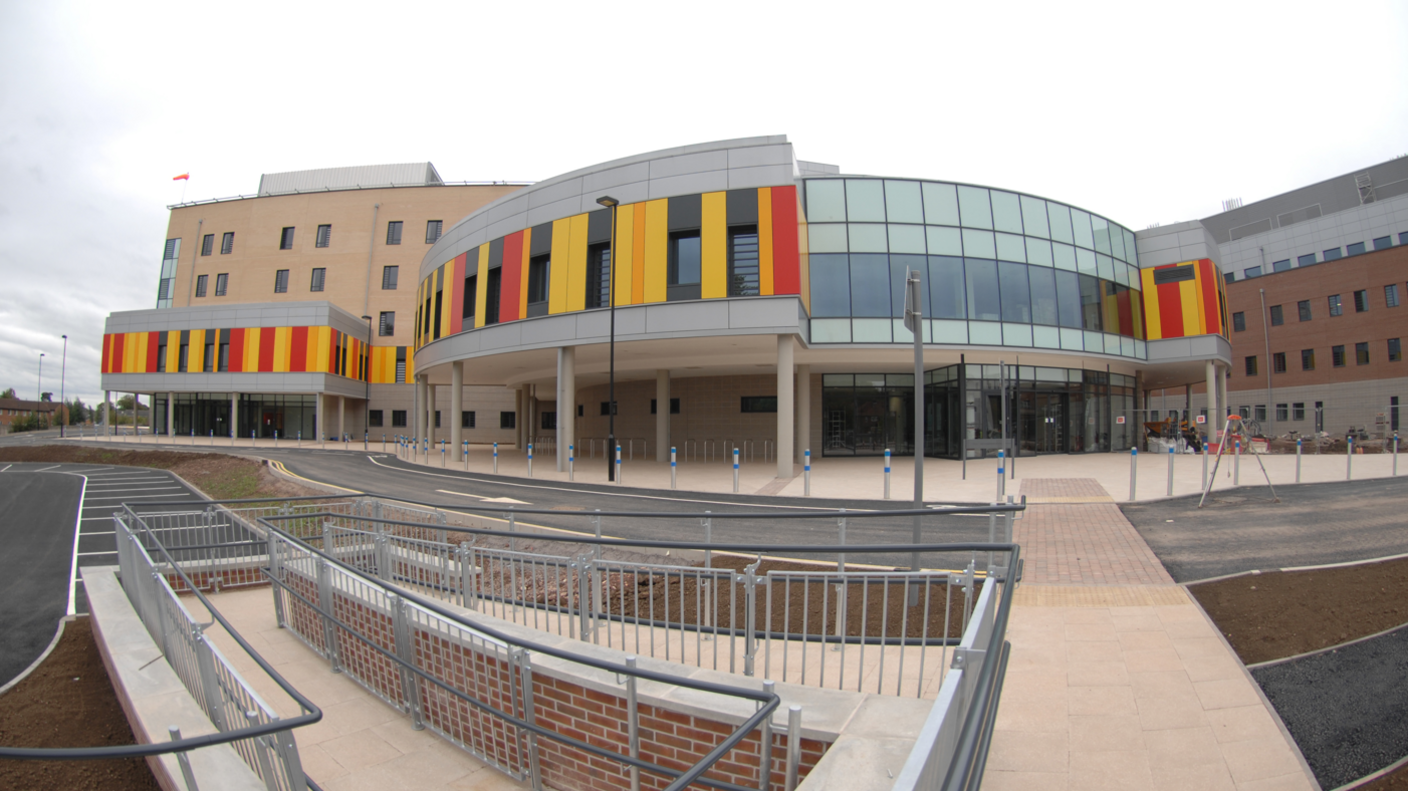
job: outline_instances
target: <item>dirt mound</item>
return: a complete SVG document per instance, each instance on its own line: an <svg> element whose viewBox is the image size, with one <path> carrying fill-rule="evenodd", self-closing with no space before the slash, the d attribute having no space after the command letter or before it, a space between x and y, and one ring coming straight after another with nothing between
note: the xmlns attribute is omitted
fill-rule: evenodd
<svg viewBox="0 0 1408 791"><path fill-rule="evenodd" d="M20 446L0 448L0 462L66 463L146 467L169 470L180 476L210 497L217 500L268 497L316 496L324 493L296 485L273 475L259 460L217 453L153 450L136 450L66 445L39 445L30 447Z"/></svg>

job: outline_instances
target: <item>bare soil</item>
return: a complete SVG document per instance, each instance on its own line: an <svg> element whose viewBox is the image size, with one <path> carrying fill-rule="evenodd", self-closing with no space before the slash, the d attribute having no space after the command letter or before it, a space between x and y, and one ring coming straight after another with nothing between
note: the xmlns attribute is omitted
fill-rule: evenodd
<svg viewBox="0 0 1408 791"><path fill-rule="evenodd" d="M15 747L57 748L64 747L103 747L135 744L135 739L103 665L88 618L80 618L68 624L56 648L39 668L0 698L0 746ZM146 791L160 788L143 758L113 760L59 761L0 761L0 788L23 789L98 789L124 791Z"/></svg>
<svg viewBox="0 0 1408 791"><path fill-rule="evenodd" d="M1408 558L1332 569L1245 575L1189 587L1245 664L1254 664L1322 649L1408 623Z"/></svg>
<svg viewBox="0 0 1408 791"><path fill-rule="evenodd" d="M1405 791L1408 787L1408 765L1392 773L1357 787L1352 791Z"/></svg>
<svg viewBox="0 0 1408 791"><path fill-rule="evenodd" d="M277 477L258 461L225 454L171 451L114 449L65 445L41 445L30 447L21 446L0 448L0 462L68 463L148 467L172 471L212 498L219 500L268 497L272 498L321 495L325 493L303 487Z"/></svg>

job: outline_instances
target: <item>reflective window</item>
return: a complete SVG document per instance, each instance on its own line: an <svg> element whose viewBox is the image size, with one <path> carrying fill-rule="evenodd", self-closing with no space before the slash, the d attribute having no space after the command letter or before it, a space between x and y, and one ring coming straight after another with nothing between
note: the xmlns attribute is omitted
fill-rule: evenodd
<svg viewBox="0 0 1408 791"><path fill-rule="evenodd" d="M1124 247L1125 253L1124 257L1126 261L1132 264L1137 264L1136 240L1134 234L1127 229L1122 229L1125 242Z"/></svg>
<svg viewBox="0 0 1408 791"><path fill-rule="evenodd" d="M987 231L975 230L963 227L962 232L965 257L996 258L996 249L993 234Z"/></svg>
<svg viewBox="0 0 1408 791"><path fill-rule="evenodd" d="M1032 321L1037 324L1058 325L1059 321L1056 284L1056 273L1053 269L1038 267L1030 267L1028 271L1030 284Z"/></svg>
<svg viewBox="0 0 1408 791"><path fill-rule="evenodd" d="M921 282L927 278L927 262L925 256L915 255L889 255L890 269L888 278L891 294L892 316L903 319L905 306L905 284L908 271L917 270L921 272ZM928 290L924 289L922 295L923 303L921 307L924 317L928 319L930 310Z"/></svg>
<svg viewBox="0 0 1408 791"><path fill-rule="evenodd" d="M1026 261L1025 248L1023 237L1004 233L995 233L996 241L997 257L1002 260L1024 262Z"/></svg>
<svg viewBox="0 0 1408 791"><path fill-rule="evenodd" d="M1101 279L1108 280L1114 280L1113 260L1107 256L1102 254L1097 254L1097 274Z"/></svg>
<svg viewBox="0 0 1408 791"><path fill-rule="evenodd" d="M846 205L849 222L885 222L885 212L883 182L878 180L855 180L847 179L846 184Z"/></svg>
<svg viewBox="0 0 1408 791"><path fill-rule="evenodd" d="M1071 230L1071 222L1070 209L1063 205L1055 203L1048 203L1048 213L1052 240L1069 244L1074 242Z"/></svg>
<svg viewBox="0 0 1408 791"><path fill-rule="evenodd" d="M981 188L966 186L957 186L961 220L965 227L989 229L993 228L988 191Z"/></svg>
<svg viewBox="0 0 1408 791"><path fill-rule="evenodd" d="M1088 331L1098 331L1102 329L1102 318L1101 285L1097 279L1089 276L1079 275L1082 310L1082 327Z"/></svg>
<svg viewBox="0 0 1408 791"><path fill-rule="evenodd" d="M1123 260L1126 258L1125 253L1122 229L1110 223L1109 233L1112 251L1112 255L1116 258Z"/></svg>
<svg viewBox="0 0 1408 791"><path fill-rule="evenodd" d="M929 254L959 256L963 254L961 234L959 228L937 227L925 227Z"/></svg>
<svg viewBox="0 0 1408 791"><path fill-rule="evenodd" d="M1077 273L1058 270L1054 272L1057 285L1058 315L1060 326L1077 329L1081 327L1081 305L1079 279Z"/></svg>
<svg viewBox="0 0 1408 791"><path fill-rule="evenodd" d="M850 297L849 272L846 254L819 254L813 252L810 256L811 303L811 315L815 317L841 317L850 315Z"/></svg>
<svg viewBox="0 0 1408 791"><path fill-rule="evenodd" d="M1049 238L1050 234L1045 201L1023 195L1021 199L1021 207L1025 233L1030 236Z"/></svg>
<svg viewBox="0 0 1408 791"><path fill-rule="evenodd" d="M1004 321L1031 323L1031 305L1029 285L1026 265L1001 261L999 265L1002 317Z"/></svg>
<svg viewBox="0 0 1408 791"><path fill-rule="evenodd" d="M996 261L970 258L965 258L968 303L970 318L989 321L997 321L1001 320L1000 296Z"/></svg>
<svg viewBox="0 0 1408 791"><path fill-rule="evenodd" d="M860 223L850 223L849 228L849 249L853 252L878 252L882 253L887 251L887 239L886 226L882 224Z"/></svg>
<svg viewBox="0 0 1408 791"><path fill-rule="evenodd" d="M1094 243L1091 227L1091 216L1082 210L1071 208L1071 221L1075 244L1080 247L1093 249Z"/></svg>
<svg viewBox="0 0 1408 791"><path fill-rule="evenodd" d="M955 226L959 225L958 205L954 185L949 184L926 183L921 184L924 206L926 223L933 225L948 225Z"/></svg>
<svg viewBox="0 0 1408 791"><path fill-rule="evenodd" d="M991 198L994 226L995 230L1018 234L1023 233L1021 208L1018 196L1011 193L996 191L991 191Z"/></svg>
<svg viewBox="0 0 1408 791"><path fill-rule="evenodd" d="M891 317L890 292L887 281L888 275L887 256L870 254L852 254L850 259L851 305L851 315L858 317Z"/></svg>
<svg viewBox="0 0 1408 791"><path fill-rule="evenodd" d="M888 225L889 248L892 253L916 253L921 254L925 252L925 228L918 225Z"/></svg>
<svg viewBox="0 0 1408 791"><path fill-rule="evenodd" d="M932 317L942 319L966 319L965 300L965 284L963 259L956 257L930 255L929 260L929 286Z"/></svg>
<svg viewBox="0 0 1408 791"><path fill-rule="evenodd" d="M1083 248L1076 248L1077 270L1083 274L1087 274L1093 276L1097 274L1097 267L1095 255L1093 251Z"/></svg>
<svg viewBox="0 0 1408 791"><path fill-rule="evenodd" d="M886 209L889 223L908 223L923 224L924 216L919 182L905 181L884 181Z"/></svg>
<svg viewBox="0 0 1408 791"><path fill-rule="evenodd" d="M807 220L812 223L833 221L840 222L845 220L845 204L844 181L837 179L808 180L806 193L807 201Z"/></svg>
<svg viewBox="0 0 1408 791"><path fill-rule="evenodd" d="M1091 223L1093 230L1094 246L1097 251L1108 255L1112 252L1110 240L1110 229L1109 224L1105 219L1098 216L1091 215Z"/></svg>
<svg viewBox="0 0 1408 791"><path fill-rule="evenodd" d="M1028 237L1026 243L1027 259L1029 263L1045 267L1052 267L1054 263L1052 255L1052 247L1050 242L1043 239L1036 239Z"/></svg>
<svg viewBox="0 0 1408 791"><path fill-rule="evenodd" d="M1075 248L1065 244L1053 243L1052 247L1055 266L1059 269L1062 269L1074 272L1077 268Z"/></svg>
<svg viewBox="0 0 1408 791"><path fill-rule="evenodd" d="M847 251L847 226L843 224L824 224L810 223L808 227L809 249L811 253L842 252Z"/></svg>

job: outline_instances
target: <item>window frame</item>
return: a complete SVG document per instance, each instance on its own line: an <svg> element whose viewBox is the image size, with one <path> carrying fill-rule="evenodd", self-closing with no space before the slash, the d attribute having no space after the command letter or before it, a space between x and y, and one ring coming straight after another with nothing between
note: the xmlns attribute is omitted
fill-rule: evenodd
<svg viewBox="0 0 1408 791"><path fill-rule="evenodd" d="M214 297L221 297L226 296L228 291L228 283L229 277L228 273L217 273Z"/></svg>
<svg viewBox="0 0 1408 791"><path fill-rule="evenodd" d="M1235 312L1232 314L1233 332L1242 332L1246 331L1245 314L1244 312Z"/></svg>
<svg viewBox="0 0 1408 791"><path fill-rule="evenodd" d="M1356 366L1370 365L1370 355L1368 342L1356 342L1355 346L1356 356Z"/></svg>
<svg viewBox="0 0 1408 791"><path fill-rule="evenodd" d="M1278 304L1269 307L1270 322L1272 326L1282 326L1284 323L1284 314L1282 305Z"/></svg>
<svg viewBox="0 0 1408 791"><path fill-rule="evenodd" d="M279 248L281 250L294 250L295 231L296 229L294 226L282 227Z"/></svg>
<svg viewBox="0 0 1408 791"><path fill-rule="evenodd" d="M1258 373L1258 362L1256 354L1244 357L1245 376L1256 376Z"/></svg>
<svg viewBox="0 0 1408 791"><path fill-rule="evenodd" d="M1331 347L1332 355L1332 368L1339 368L1346 367L1345 345L1336 345Z"/></svg>
<svg viewBox="0 0 1408 791"><path fill-rule="evenodd" d="M321 292L325 291L326 279L326 267L316 267L311 269L310 284L310 292Z"/></svg>
<svg viewBox="0 0 1408 791"><path fill-rule="evenodd" d="M1343 306L1340 294L1334 294L1327 297L1329 313L1330 317L1335 317L1343 315Z"/></svg>
<svg viewBox="0 0 1408 791"><path fill-rule="evenodd" d="M387 232L385 242L387 246L401 245L403 232L403 221L388 221L387 226Z"/></svg>
<svg viewBox="0 0 1408 791"><path fill-rule="evenodd" d="M1395 283L1384 285L1385 307L1392 308L1400 306L1400 301L1396 282Z"/></svg>
<svg viewBox="0 0 1408 791"><path fill-rule="evenodd" d="M1301 359L1302 371L1311 371L1315 370L1315 359L1314 348L1301 350Z"/></svg>
<svg viewBox="0 0 1408 791"><path fill-rule="evenodd" d="M368 412L368 427L384 428L384 410L378 409L370 409Z"/></svg>
<svg viewBox="0 0 1408 791"><path fill-rule="evenodd" d="M1391 362L1402 361L1402 346L1400 338L1390 338L1386 340L1387 346L1387 359Z"/></svg>
<svg viewBox="0 0 1408 791"><path fill-rule="evenodd" d="M208 287L208 274L199 274L197 278L195 290L195 298L206 298Z"/></svg>
<svg viewBox="0 0 1408 791"><path fill-rule="evenodd" d="M378 337L393 337L395 334L395 311L383 311L379 313L378 332Z"/></svg>
<svg viewBox="0 0 1408 791"><path fill-rule="evenodd" d="M1302 300L1297 303L1299 322L1312 321L1313 314L1310 300Z"/></svg>
<svg viewBox="0 0 1408 791"><path fill-rule="evenodd" d="M476 428L476 414L475 410L461 410L461 429L472 429Z"/></svg>
<svg viewBox="0 0 1408 791"><path fill-rule="evenodd" d="M315 240L315 248L330 248L331 224L319 224L317 228Z"/></svg>
<svg viewBox="0 0 1408 791"><path fill-rule="evenodd" d="M288 282L290 273L289 269L276 270L276 280L274 288L274 293L288 293Z"/></svg>
<svg viewBox="0 0 1408 791"><path fill-rule="evenodd" d="M427 220L425 244L434 244L440 239L443 232L443 220Z"/></svg>
<svg viewBox="0 0 1408 791"><path fill-rule="evenodd" d="M1287 364L1285 352L1276 352L1272 354L1272 369L1273 373L1287 373Z"/></svg>
<svg viewBox="0 0 1408 791"><path fill-rule="evenodd" d="M235 233L233 232L225 232L222 237L220 252L223 255L232 254L234 245Z"/></svg>
<svg viewBox="0 0 1408 791"><path fill-rule="evenodd" d="M207 257L213 255L214 251L214 240L215 234L212 233L203 235L201 250L201 257Z"/></svg>
<svg viewBox="0 0 1408 791"><path fill-rule="evenodd" d="M399 265L388 265L383 267L383 274L381 290L398 290L399 270ZM390 284L388 288L388 281Z"/></svg>
<svg viewBox="0 0 1408 791"><path fill-rule="evenodd" d="M1356 313L1368 312L1369 308L1367 293L1367 289L1361 289L1352 292L1353 301Z"/></svg>
<svg viewBox="0 0 1408 791"><path fill-rule="evenodd" d="M407 410L392 410L392 427L395 428L407 427Z"/></svg>

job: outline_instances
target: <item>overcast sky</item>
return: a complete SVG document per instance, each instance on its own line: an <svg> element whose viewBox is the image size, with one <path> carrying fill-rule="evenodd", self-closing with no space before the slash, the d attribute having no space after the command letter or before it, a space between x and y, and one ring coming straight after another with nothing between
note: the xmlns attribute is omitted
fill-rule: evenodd
<svg viewBox="0 0 1408 791"><path fill-rule="evenodd" d="M1223 198L1257 199L1408 153L1408 5L1402 2L1013 4L899 3L454 2L450 3L80 3L0 1L0 385L34 399L39 352L44 352L44 389L57 392L63 333L69 334L67 393L97 402L103 318L112 311L153 308L169 206L183 197L177 174L190 172L186 200L254 193L262 172L431 160L446 180L537 180L612 158L696 142L763 134L788 134L800 158L838 164L845 172L955 179L1035 193L1079 205L1135 229L1214 214Z"/></svg>

